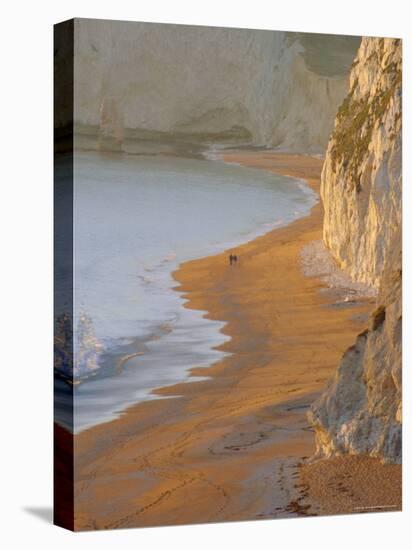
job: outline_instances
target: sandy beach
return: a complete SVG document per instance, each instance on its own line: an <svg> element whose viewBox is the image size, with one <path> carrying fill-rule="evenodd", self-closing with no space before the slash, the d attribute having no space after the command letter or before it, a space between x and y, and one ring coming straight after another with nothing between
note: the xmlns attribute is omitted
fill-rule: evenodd
<svg viewBox="0 0 412 550"><path fill-rule="evenodd" d="M314 437L305 417L308 406L319 394L335 370L342 354L367 323L367 315L373 308L373 301L365 299L344 307L335 307L332 292L320 292L324 285L318 278L304 276L301 265L301 250L308 243L322 239L322 207L319 201L307 216L236 248L239 261L234 265L229 265L228 256L231 251L183 264L174 276L188 300L186 307L207 311L209 318L226 322L223 332L231 338L220 348L230 354L211 367L194 369L194 373L210 378L159 389L156 393L172 398L145 402L128 409L120 418L84 431L74 437L75 457L75 530L82 530L258 519L317 514L359 512L361 507L382 505L400 508L400 467L381 465L377 460L357 458L353 468L352 458L301 465L315 450ZM318 193L322 160L308 156L243 151L224 154L225 161L304 179ZM392 476L383 502L376 476ZM361 494L345 488L357 486L356 475L363 481ZM327 481L319 482L329 467ZM375 478L375 484L368 483L367 474Z"/></svg>

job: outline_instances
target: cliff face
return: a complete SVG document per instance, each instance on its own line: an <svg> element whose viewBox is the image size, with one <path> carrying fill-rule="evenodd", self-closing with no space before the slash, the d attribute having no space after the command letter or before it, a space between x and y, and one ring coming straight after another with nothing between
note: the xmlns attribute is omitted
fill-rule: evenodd
<svg viewBox="0 0 412 550"><path fill-rule="evenodd" d="M353 279L378 287L394 235L400 225L401 213L401 47L395 39L363 39L350 75L350 92L338 111L332 136L329 142L322 177L321 194L325 209L324 228L324 241L343 269L348 270Z"/></svg>
<svg viewBox="0 0 412 550"><path fill-rule="evenodd" d="M94 133L123 146L128 139L157 141L176 139L206 143L232 142L279 146L298 151L324 151L332 126L337 107L347 94L349 67L359 43L357 37L336 37L324 35L302 35L282 32L95 20L75 19L75 121L79 132Z"/></svg>
<svg viewBox="0 0 412 550"><path fill-rule="evenodd" d="M318 457L344 453L366 453L394 462L401 462L401 330L402 326L401 293L402 282L401 237L401 46L400 40L364 38L351 70L349 94L338 111L333 132L329 142L322 177L321 193L325 209L324 241L342 267L349 272L354 280L368 283L378 289L377 307L371 317L368 329L359 335L354 345L344 354L335 376L327 390L313 405L309 413L309 421L315 427Z"/></svg>

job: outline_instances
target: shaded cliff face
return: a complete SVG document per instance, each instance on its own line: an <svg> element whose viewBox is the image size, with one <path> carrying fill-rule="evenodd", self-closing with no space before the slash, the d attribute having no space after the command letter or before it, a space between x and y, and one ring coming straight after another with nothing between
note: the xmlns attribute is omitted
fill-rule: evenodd
<svg viewBox="0 0 412 550"><path fill-rule="evenodd" d="M344 453L365 453L380 457L387 461L400 462L402 433L401 356L402 307L401 208L401 46L400 40L365 38L362 42L350 76L350 92L338 112L333 133L328 146L322 177L322 197L325 208L324 241L341 266L348 271L354 280L368 283L378 289L377 307L371 317L368 329L358 336L355 344L344 354L335 376L327 390L313 405L308 416L315 429L318 457Z"/></svg>
<svg viewBox="0 0 412 550"><path fill-rule="evenodd" d="M75 23L75 120L79 133L95 133L122 146L128 139L156 141L175 139L207 143L244 143L279 146L294 150L323 151L330 133L337 107L347 93L349 67L361 39L354 37L344 37L239 29L233 29L77 19Z"/></svg>

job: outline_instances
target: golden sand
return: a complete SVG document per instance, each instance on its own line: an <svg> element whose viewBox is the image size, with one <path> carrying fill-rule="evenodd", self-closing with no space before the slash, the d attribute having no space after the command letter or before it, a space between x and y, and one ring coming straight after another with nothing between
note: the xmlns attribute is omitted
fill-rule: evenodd
<svg viewBox="0 0 412 550"><path fill-rule="evenodd" d="M307 512L307 504L295 504L307 494L308 487L302 493L299 464L314 453L314 436L306 421L306 408L317 397L336 368L342 354L364 327L359 319L374 306L367 301L361 301L349 308L333 308L331 293L321 293L322 281L304 276L301 269L300 252L305 244L322 238L322 208L319 202L308 216L236 248L239 261L231 266L228 260L229 252L186 263L174 274L188 300L186 307L208 311L208 317L226 322L223 332L231 337L221 348L231 354L211 367L195 369L196 373L210 378L160 389L157 393L178 398L150 401L131 407L118 419L75 435L75 529L91 529L176 524L294 516ZM224 160L305 179L314 190L318 191L322 161L312 157L260 152L235 152L225 155Z"/></svg>
<svg viewBox="0 0 412 550"><path fill-rule="evenodd" d="M379 459L367 456L356 456L346 455L322 460L312 463L302 465L299 480L300 495L296 501L300 509L307 510L309 514L323 515L394 511L401 511L402 491L402 473L400 465L392 464L383 464Z"/></svg>

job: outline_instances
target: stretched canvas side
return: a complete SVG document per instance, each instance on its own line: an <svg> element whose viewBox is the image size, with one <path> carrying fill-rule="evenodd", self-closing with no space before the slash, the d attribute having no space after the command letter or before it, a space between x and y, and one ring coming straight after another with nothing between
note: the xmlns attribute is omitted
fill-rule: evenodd
<svg viewBox="0 0 412 550"><path fill-rule="evenodd" d="M74 341L73 334L73 161L73 144L74 140L73 125L74 87L74 19L55 25L54 30L54 524L72 530L74 526L74 452L73 423L74 419L73 386Z"/></svg>

